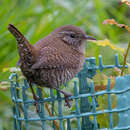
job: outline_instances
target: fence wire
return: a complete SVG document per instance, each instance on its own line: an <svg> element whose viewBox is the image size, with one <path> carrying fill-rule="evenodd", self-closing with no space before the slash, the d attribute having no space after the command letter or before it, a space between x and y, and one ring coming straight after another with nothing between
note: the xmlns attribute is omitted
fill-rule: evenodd
<svg viewBox="0 0 130 130"><path fill-rule="evenodd" d="M56 121L59 126L58 126L60 130L96 130L101 129L100 124L97 119L98 115L108 114L108 126L109 130L126 130L130 129L130 75L123 76L119 77L116 77L115 87L111 90L111 78L108 78L107 86L106 90L95 92L95 87L93 82L88 82L88 78L93 78L96 74L97 70L103 71L104 69L115 68L115 67L120 68L123 66L119 64L118 55L115 55L115 65L104 65L102 61L102 56L99 56L99 66L96 65L96 59L92 57L93 58L86 58L85 62L84 67L78 75L77 74L78 82L76 79L74 82L74 94L69 99L73 99L73 103L75 107L73 107L74 110L64 115L64 108L63 106L64 102L64 98L58 91L56 95L54 90L50 89L50 93L47 98L43 98L43 94L41 88L36 87L36 92L39 97L39 104L40 112L36 113L33 109L35 102L30 96L29 89L29 85L25 79L23 83L19 82L19 76L15 73L11 74L10 78L11 96L13 103L14 103L13 108L14 130L32 130L32 126L37 127L37 130L50 130L52 129L57 130ZM97 96L103 96L107 95L106 103L108 104L106 108L102 110L98 109L100 105L97 100ZM45 108L46 103L48 103L50 107L51 113L54 116L50 116ZM117 99L115 107L113 109L112 102L113 98L111 96L115 95ZM117 119L116 125L114 124L113 113L117 113L116 121ZM72 124L73 120L75 123L77 128L73 128Z"/></svg>

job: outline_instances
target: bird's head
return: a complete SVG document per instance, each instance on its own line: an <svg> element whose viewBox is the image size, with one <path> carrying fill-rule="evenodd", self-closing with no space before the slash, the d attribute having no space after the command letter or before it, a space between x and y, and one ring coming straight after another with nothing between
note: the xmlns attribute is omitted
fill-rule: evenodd
<svg viewBox="0 0 130 130"><path fill-rule="evenodd" d="M82 45L82 43L85 43L85 40L96 40L96 39L90 36L86 35L86 33L79 27L72 25L65 25L67 26L63 26L58 28L51 33L55 35L58 37L67 44L75 47L78 47Z"/></svg>

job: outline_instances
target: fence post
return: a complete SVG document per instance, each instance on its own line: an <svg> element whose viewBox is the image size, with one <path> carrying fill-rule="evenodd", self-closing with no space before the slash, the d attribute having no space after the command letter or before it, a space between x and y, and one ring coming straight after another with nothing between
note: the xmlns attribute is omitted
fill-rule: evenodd
<svg viewBox="0 0 130 130"><path fill-rule="evenodd" d="M89 60L85 62L83 70L78 74L79 82L79 94L85 94L90 93L90 87L88 83L88 81L86 77L92 78L96 73L96 68L95 70L96 63L96 59L94 58L93 58L89 59ZM89 101L88 97L84 97L80 99L80 111L81 113L90 112L92 110L92 106L90 102ZM82 126L81 126L82 128L80 129L85 130L91 130L89 129L93 130L94 129L93 122L91 121L89 116L84 116L86 117L82 117ZM93 68L95 68L90 70L88 68L90 65ZM86 63L87 62L89 63Z"/></svg>

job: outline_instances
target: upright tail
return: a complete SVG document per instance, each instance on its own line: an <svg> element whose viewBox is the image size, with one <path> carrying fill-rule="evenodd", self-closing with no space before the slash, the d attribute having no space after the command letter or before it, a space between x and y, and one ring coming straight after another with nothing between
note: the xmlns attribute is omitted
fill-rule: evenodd
<svg viewBox="0 0 130 130"><path fill-rule="evenodd" d="M33 55L33 50L34 48L24 36L18 29L11 24L9 24L8 27L8 29L13 35L16 39L18 43L18 49L20 57L20 60L22 60L26 61L26 63L31 61L33 57L34 53Z"/></svg>
<svg viewBox="0 0 130 130"><path fill-rule="evenodd" d="M23 35L14 25L10 24L8 25L8 29L13 35L16 39L17 41L21 43L21 41L22 39L27 41L28 42L27 40Z"/></svg>

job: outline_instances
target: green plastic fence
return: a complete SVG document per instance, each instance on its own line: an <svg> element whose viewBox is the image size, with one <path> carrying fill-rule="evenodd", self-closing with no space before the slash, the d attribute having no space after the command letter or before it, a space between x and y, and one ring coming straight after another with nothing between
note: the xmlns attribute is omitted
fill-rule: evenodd
<svg viewBox="0 0 130 130"><path fill-rule="evenodd" d="M120 68L123 66L119 64L118 55L115 55L115 65L103 65L102 60L102 56L99 56L99 65L96 65L96 59L92 57L93 58L86 58L83 70L77 75L79 81L74 81L74 93L72 97L70 97L75 105L75 110L66 115L63 111L63 105L64 97L62 97L60 93L54 94L54 90L50 89L50 96L44 99L42 94L41 89L36 87L37 94L40 98L39 103L40 112L38 113L30 111L36 109L31 109L34 105L35 101L28 95L29 87L26 80L21 84L18 80L20 79L16 73L11 74L10 78L11 93L11 97L14 104L13 107L14 130L32 130L33 125L38 130L45 130L52 129L57 130L56 123L53 121L56 120L59 124L60 130L73 130L72 124L73 118L76 123L76 127L75 130L96 130L101 129L100 124L97 120L97 115L109 114L108 118L109 130L130 130L130 75L123 76L119 77L116 77L115 87L111 90L111 80L109 77L108 80L107 89L102 91L96 92L95 91L93 82L89 83L88 78L92 79L95 75L97 70L104 71L102 70L116 67ZM99 96L103 96L108 94L108 100L106 101L108 104L107 109L101 110L96 110L100 106L96 99ZM50 117L45 109L45 102L49 103L51 107L51 113L54 115ZM112 108L111 96L116 94L117 102L115 108ZM116 126L114 125L113 120L113 114L117 112L118 116ZM57 114L55 114L54 109L58 107ZM104 130L108 128L103 128Z"/></svg>

